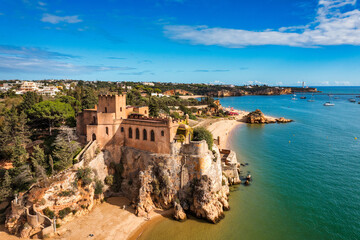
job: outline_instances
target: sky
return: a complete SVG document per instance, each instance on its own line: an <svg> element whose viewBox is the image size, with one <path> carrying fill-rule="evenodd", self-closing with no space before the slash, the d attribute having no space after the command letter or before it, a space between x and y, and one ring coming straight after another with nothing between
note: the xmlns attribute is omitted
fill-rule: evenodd
<svg viewBox="0 0 360 240"><path fill-rule="evenodd" d="M280 86L298 86L304 81L308 86L360 86L360 3L355 0L201 0L63 0L0 0L0 79L73 79L111 81L139 81L228 84L264 84Z"/></svg>

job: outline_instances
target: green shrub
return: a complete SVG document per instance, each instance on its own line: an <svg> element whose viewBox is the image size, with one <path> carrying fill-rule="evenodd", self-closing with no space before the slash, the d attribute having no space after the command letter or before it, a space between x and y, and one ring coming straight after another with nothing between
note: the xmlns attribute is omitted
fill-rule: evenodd
<svg viewBox="0 0 360 240"><path fill-rule="evenodd" d="M89 185L92 181L91 176L91 172L92 172L91 168L87 167L88 168L82 168L78 169L76 176L77 176L77 179L82 181L83 186Z"/></svg>
<svg viewBox="0 0 360 240"><path fill-rule="evenodd" d="M70 213L71 213L71 209L68 207L66 208L65 208L59 211L58 215L60 216L58 217L62 219Z"/></svg>
<svg viewBox="0 0 360 240"><path fill-rule="evenodd" d="M45 208L43 211L44 215L50 218L51 219L53 219L55 215L54 212L55 211L50 210L49 207Z"/></svg>
<svg viewBox="0 0 360 240"><path fill-rule="evenodd" d="M57 195L60 197L66 197L71 196L75 194L75 192L71 190L65 190L61 192Z"/></svg>
<svg viewBox="0 0 360 240"><path fill-rule="evenodd" d="M103 189L104 185L101 180L97 179L95 181L95 189L94 193L97 195L101 194L103 193Z"/></svg>
<svg viewBox="0 0 360 240"><path fill-rule="evenodd" d="M213 144L213 137L212 133L205 128L203 127L195 127L193 131L193 139L194 141L198 141L205 140L207 142L208 146L208 147L211 151Z"/></svg>
<svg viewBox="0 0 360 240"><path fill-rule="evenodd" d="M106 176L105 180L105 184L109 186L112 186L114 182L114 176L113 175L109 175L107 176Z"/></svg>
<svg viewBox="0 0 360 240"><path fill-rule="evenodd" d="M196 120L197 120L196 116L192 114L189 114L189 119Z"/></svg>

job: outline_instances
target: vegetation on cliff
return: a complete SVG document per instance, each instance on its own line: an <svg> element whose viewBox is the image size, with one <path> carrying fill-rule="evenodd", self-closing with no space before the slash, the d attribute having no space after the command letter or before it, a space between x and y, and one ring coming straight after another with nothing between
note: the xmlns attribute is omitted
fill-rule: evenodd
<svg viewBox="0 0 360 240"><path fill-rule="evenodd" d="M193 141L198 141L205 140L207 143L209 150L211 150L213 145L213 136L211 132L205 128L203 127L195 127L193 131Z"/></svg>

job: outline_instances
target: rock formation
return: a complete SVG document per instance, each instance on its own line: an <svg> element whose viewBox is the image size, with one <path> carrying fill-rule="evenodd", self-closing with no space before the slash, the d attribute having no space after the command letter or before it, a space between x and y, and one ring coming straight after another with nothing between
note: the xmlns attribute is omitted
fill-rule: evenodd
<svg viewBox="0 0 360 240"><path fill-rule="evenodd" d="M243 118L246 123L255 124L260 124L279 123L288 123L294 121L290 119L286 119L282 117L277 119L271 118L266 118L264 114L258 109L254 110L256 111L251 112Z"/></svg>
<svg viewBox="0 0 360 240"><path fill-rule="evenodd" d="M116 193L121 193L131 200L138 216L145 216L154 209L167 209L174 208L174 218L178 220L185 220L188 213L215 223L224 217L224 210L229 210L228 196L229 192L229 185L240 183L238 172L239 168L235 153L230 151L225 154L220 152L216 145L210 151L205 140L197 142L190 142L189 144L179 143L174 144L172 154L157 154L129 147L121 147L121 163L115 163L111 154L108 150L104 150L99 153L97 147L88 147L87 151L98 152L93 159L81 158L82 160L71 168L52 177L45 183L40 182L33 186L28 191L12 202L12 208L6 219L6 227L10 233L23 237L40 237L49 236L54 233L52 217L56 216L58 225L72 220L74 216L79 216L87 213L103 198L102 194L96 193L96 181L106 182L106 178L110 175L115 180L111 188L105 188L107 194ZM84 176L85 169L91 169L89 175ZM85 150L84 157L90 154Z"/></svg>
<svg viewBox="0 0 360 240"><path fill-rule="evenodd" d="M122 177L124 180L121 185L123 193L131 200L135 203L134 205L137 215L144 216L149 212L155 208L168 209L174 207L174 218L180 220L185 220L186 212L215 223L223 217L223 211L229 209L228 199L229 189L228 177L235 184L240 182L238 174L238 164L231 164L222 162L221 154L215 145L213 149L214 153L208 149L205 141L200 142L193 142L180 146L178 154L169 155L163 154L153 154L133 148L123 147L121 163L123 167ZM223 171L225 165L233 175L226 177ZM236 162L236 156L232 155L235 160Z"/></svg>
<svg viewBox="0 0 360 240"><path fill-rule="evenodd" d="M5 226L10 233L25 238L33 237L40 238L53 234L53 217L57 217L56 224L62 224L72 220L74 216L80 216L88 213L96 204L102 200L103 196L101 193L96 194L95 190L96 186L95 179L102 182L107 174L107 168L105 164L109 157L108 153L104 152L100 152L92 161L85 166L83 161L75 165L71 168L56 175L50 178L45 182L39 182L31 187L26 193L22 194L16 199L12 201L12 206L11 211L7 214L6 219ZM89 169L88 179L79 177L79 169L84 169L83 166Z"/></svg>

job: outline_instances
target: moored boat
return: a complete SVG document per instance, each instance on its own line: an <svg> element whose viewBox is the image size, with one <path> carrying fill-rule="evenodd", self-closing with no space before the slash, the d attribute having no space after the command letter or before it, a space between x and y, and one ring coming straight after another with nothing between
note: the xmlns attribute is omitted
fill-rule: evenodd
<svg viewBox="0 0 360 240"><path fill-rule="evenodd" d="M315 102L314 98L314 94L312 94L311 98L308 100L306 101L311 102Z"/></svg>
<svg viewBox="0 0 360 240"><path fill-rule="evenodd" d="M324 102L324 106L334 106L335 104L330 102L326 102L325 104Z"/></svg>
<svg viewBox="0 0 360 240"><path fill-rule="evenodd" d="M355 103L356 101L356 99L352 98L350 98L349 101Z"/></svg>

